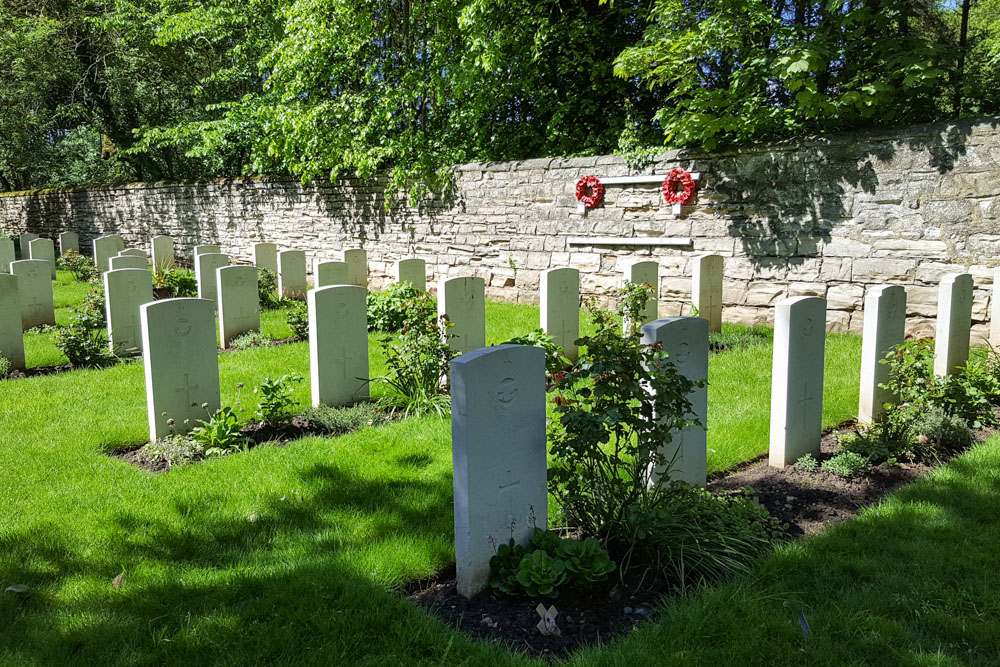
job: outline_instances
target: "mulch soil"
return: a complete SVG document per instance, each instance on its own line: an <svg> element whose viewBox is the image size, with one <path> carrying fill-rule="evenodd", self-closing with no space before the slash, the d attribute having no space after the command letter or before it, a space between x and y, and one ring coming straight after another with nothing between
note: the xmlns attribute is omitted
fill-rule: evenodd
<svg viewBox="0 0 1000 667"><path fill-rule="evenodd" d="M588 600L561 599L543 602L557 607L560 636L542 635L536 626L541 618L535 609L542 600L497 597L487 590L470 601L457 593L454 566L429 579L416 582L402 592L407 598L472 637L500 642L530 656L556 659L584 646L602 643L627 632L635 625L655 617L657 604L664 596L654 593L630 595L617 588L610 593ZM900 487L928 474L932 466L920 463L882 464L855 478L847 479L821 468L810 471L791 466L781 469L769 467L766 455L710 478L707 489L719 495L735 494L748 487L753 489L753 497L786 527L791 538L817 533L828 525L856 516L863 507L873 504ZM818 463L828 459L837 449L837 435L851 431L852 421L824 432ZM983 440L993 433L993 428L973 431L976 442ZM944 462L952 456L945 453L940 460Z"/></svg>

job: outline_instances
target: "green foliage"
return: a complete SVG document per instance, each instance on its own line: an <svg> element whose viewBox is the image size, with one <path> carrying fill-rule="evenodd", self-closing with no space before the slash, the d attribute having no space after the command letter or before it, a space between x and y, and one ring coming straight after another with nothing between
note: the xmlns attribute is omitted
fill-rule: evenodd
<svg viewBox="0 0 1000 667"><path fill-rule="evenodd" d="M244 350L261 347L265 347L271 344L274 340L272 336L258 331L248 331L234 338L230 343L231 348L237 350Z"/></svg>
<svg viewBox="0 0 1000 667"><path fill-rule="evenodd" d="M403 301L399 306L403 324L399 336L386 336L379 342L386 359L387 372L373 380L391 388L393 392L384 399L406 415L432 414L443 417L449 413L451 404L448 392L449 364L455 355L446 342L447 331L453 324L444 316L438 320L433 299L425 293L421 292Z"/></svg>
<svg viewBox="0 0 1000 667"><path fill-rule="evenodd" d="M814 458L812 454L806 454L797 460L794 465L799 468L808 471L815 471L819 466L818 461Z"/></svg>
<svg viewBox="0 0 1000 667"><path fill-rule="evenodd" d="M408 281L396 282L383 292L369 292L367 296L367 311L368 327L370 331L397 332L403 328L406 318L403 308L405 302L420 295L421 291ZM436 302L432 298L419 302L428 309L436 307Z"/></svg>
<svg viewBox="0 0 1000 667"><path fill-rule="evenodd" d="M715 332L709 334L710 349L717 351L731 351L770 344L772 340L771 330L759 327L748 327L735 330Z"/></svg>
<svg viewBox="0 0 1000 667"><path fill-rule="evenodd" d="M640 330L643 323L642 318L642 313L650 299L656 299L655 287L643 283L635 283L626 279L624 286L619 292L616 311L628 330L629 335L634 336L640 335ZM589 307L593 311L594 305Z"/></svg>
<svg viewBox="0 0 1000 667"><path fill-rule="evenodd" d="M4 379L8 377L11 373L12 369L12 365L9 359L2 356L2 350L0 350L0 379Z"/></svg>
<svg viewBox="0 0 1000 667"><path fill-rule="evenodd" d="M56 262L59 269L71 272L76 281L85 282L94 280L99 277L94 261L90 258L84 256L73 250L69 250L57 258Z"/></svg>
<svg viewBox="0 0 1000 667"><path fill-rule="evenodd" d="M295 408L300 404L291 398L295 384L303 382L303 377L297 373L290 373L276 379L266 377L254 388L253 393L259 397L256 414L262 421L272 425L281 425L286 423L292 418Z"/></svg>
<svg viewBox="0 0 1000 667"><path fill-rule="evenodd" d="M202 448L206 457L221 456L240 451L246 444L246 439L242 434L237 414L233 407L225 406L210 415L208 420L198 420L199 425L192 430L189 437Z"/></svg>
<svg viewBox="0 0 1000 667"><path fill-rule="evenodd" d="M387 422L391 419L381 404L372 402L361 402L351 406L334 407L322 405L311 407L302 412L300 416L310 423L312 427L328 435L339 435L356 431L369 426L376 426Z"/></svg>
<svg viewBox="0 0 1000 667"><path fill-rule="evenodd" d="M152 460L165 462L171 467L199 460L205 457L203 446L188 436L174 434L148 444L142 448L142 452Z"/></svg>
<svg viewBox="0 0 1000 667"><path fill-rule="evenodd" d="M822 463L822 468L830 471L840 476L847 478L853 477L867 470L869 466L867 458L861 454L851 451L842 451Z"/></svg>
<svg viewBox="0 0 1000 667"><path fill-rule="evenodd" d="M550 455L549 486L568 523L589 536L599 536L606 545L630 539L634 531L629 516L636 511L649 514L664 500L668 486L662 477L654 475L654 469L669 468L672 462L662 454L678 430L694 422L688 418L691 408L688 395L696 384L679 374L659 345L642 345L635 326L624 336L615 317L589 304L588 308L596 332L580 340L587 350L568 371L552 384L554 412L549 428ZM623 314L634 321L648 288L633 286L624 291L618 305Z"/></svg>
<svg viewBox="0 0 1000 667"><path fill-rule="evenodd" d="M513 344L540 347L545 351L545 358L546 370L550 375L561 371L573 362L562 354L563 348L554 342L556 338L539 328L525 334L508 339L501 344Z"/></svg>
<svg viewBox="0 0 1000 667"><path fill-rule="evenodd" d="M130 351L116 349L113 355L110 350L106 324L105 300L103 282L98 277L90 281L90 288L78 307L71 309L72 315L69 325L56 330L54 344L57 349L64 354L72 365L84 367L101 367L110 365L117 362L115 354L124 354Z"/></svg>
<svg viewBox="0 0 1000 667"><path fill-rule="evenodd" d="M174 268L165 270L165 283L171 287L171 294L173 298L192 297L197 297L198 293L197 280L194 272L188 269L180 268Z"/></svg>
<svg viewBox="0 0 1000 667"><path fill-rule="evenodd" d="M616 567L614 562L596 539L588 538L581 540L560 537L555 531L546 531L536 528L526 547L517 544L511 539L508 543L498 545L496 554L490 560L490 584L492 588L511 596L545 597L554 598L567 591L582 593L607 580Z"/></svg>
<svg viewBox="0 0 1000 667"><path fill-rule="evenodd" d="M911 427L916 439L918 446L933 453L939 450L953 450L966 448L972 444L973 439L968 425L965 420L956 415L950 415L942 407L934 406L925 412L916 416L913 420Z"/></svg>
<svg viewBox="0 0 1000 667"><path fill-rule="evenodd" d="M277 292L277 275L271 270L264 268L258 268L258 286L259 302L261 310L274 310L280 307L281 300Z"/></svg>
<svg viewBox="0 0 1000 667"><path fill-rule="evenodd" d="M309 331L309 315L306 303L302 301L292 300L286 314L286 322L291 329L294 337L298 340L307 340Z"/></svg>

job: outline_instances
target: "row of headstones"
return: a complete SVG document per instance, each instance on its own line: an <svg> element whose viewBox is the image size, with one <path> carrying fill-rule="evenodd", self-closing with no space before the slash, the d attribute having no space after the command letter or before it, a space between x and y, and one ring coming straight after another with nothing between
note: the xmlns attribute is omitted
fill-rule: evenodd
<svg viewBox="0 0 1000 667"><path fill-rule="evenodd" d="M454 511L458 591L469 598L486 587L495 544L513 537L519 544L528 541L536 524L544 529L547 516L547 478L545 360L541 349L525 346L505 345L465 353L451 362ZM820 454L825 343L826 300L818 297L792 297L777 304L774 335L769 446L769 465L783 468L807 454ZM894 397L878 385L886 382L889 368L878 361L905 339L906 293L902 286L882 286L871 290L865 301L859 420L870 423ZM974 281L969 273L946 276L940 285L935 350L935 374L952 374L969 356ZM697 381L708 381L709 321L697 317L672 317L654 321L642 327L642 342L661 344L680 374ZM674 436L661 453L671 464L670 470L656 472L695 485L705 485L707 468L707 389L703 386L691 392L692 415L704 426L690 426Z"/></svg>

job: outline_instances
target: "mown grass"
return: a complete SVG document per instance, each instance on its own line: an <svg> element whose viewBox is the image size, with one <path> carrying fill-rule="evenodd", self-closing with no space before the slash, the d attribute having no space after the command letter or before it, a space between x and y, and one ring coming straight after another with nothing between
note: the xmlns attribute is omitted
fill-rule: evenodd
<svg viewBox="0 0 1000 667"><path fill-rule="evenodd" d="M0 664L520 664L528 662L496 645L474 642L401 599L396 590L453 562L450 422L432 418L410 419L335 438L304 438L282 449L270 446L153 476L103 453L147 438L142 368L136 363L0 383L0 589L26 583L28 595L0 594ZM661 618L618 642L576 656L576 664L990 664L998 659L1000 606L995 558L1000 507L1000 441L992 439L935 476L849 523L814 538L787 545L737 581L670 604ZM766 345L713 356L710 396L710 461L715 468L765 451L770 347ZM299 343L220 355L223 401L254 407L249 388L265 376L308 372L308 347ZM833 424L854 411L858 338L832 335L828 344L824 420ZM537 327L537 309L528 306L488 304L489 342L498 342ZM373 376L384 363L374 335L370 340ZM266 313L265 324L280 338L283 317ZM799 627L800 609L813 627L808 639ZM305 382L294 391L296 400L309 401ZM119 589L111 582L124 572Z"/></svg>

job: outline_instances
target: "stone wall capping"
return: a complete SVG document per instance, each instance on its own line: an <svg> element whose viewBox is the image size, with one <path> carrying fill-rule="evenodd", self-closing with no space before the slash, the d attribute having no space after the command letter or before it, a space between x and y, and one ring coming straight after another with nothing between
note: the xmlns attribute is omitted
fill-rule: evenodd
<svg viewBox="0 0 1000 667"><path fill-rule="evenodd" d="M569 237L568 242L569 246L659 246L688 247L694 245L691 237L613 237L591 236Z"/></svg>

